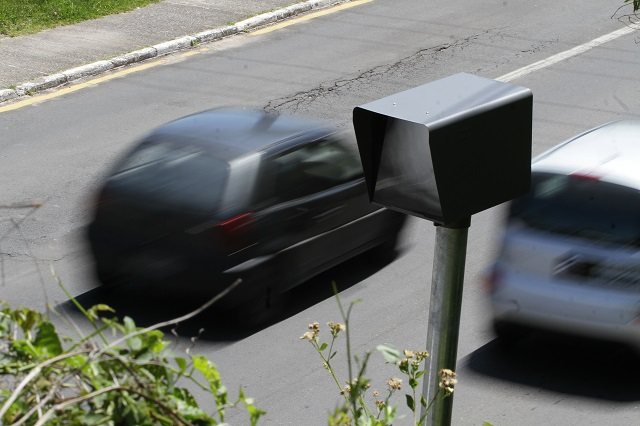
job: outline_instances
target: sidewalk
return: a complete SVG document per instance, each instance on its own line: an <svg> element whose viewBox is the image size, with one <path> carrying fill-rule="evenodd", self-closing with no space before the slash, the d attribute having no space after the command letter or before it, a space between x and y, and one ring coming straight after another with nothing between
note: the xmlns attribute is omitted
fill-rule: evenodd
<svg viewBox="0 0 640 426"><path fill-rule="evenodd" d="M110 16L73 25L46 30L36 34L12 38L0 36L0 103L13 99L66 84L76 79L99 74L109 70L190 47L194 44L210 42L248 29L278 21L300 13L338 3L345 0L310 0L292 5L296 0L164 0L158 3L129 12Z"/></svg>

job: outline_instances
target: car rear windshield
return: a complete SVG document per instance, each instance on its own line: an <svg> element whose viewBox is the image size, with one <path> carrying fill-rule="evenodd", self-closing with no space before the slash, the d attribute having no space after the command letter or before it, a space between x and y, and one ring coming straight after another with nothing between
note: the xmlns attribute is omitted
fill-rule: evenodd
<svg viewBox="0 0 640 426"><path fill-rule="evenodd" d="M516 199L512 204L510 214L512 220L517 220L529 227L548 232L572 236L609 243L640 246L640 192L635 189L586 177L545 173L533 173L531 190L528 195Z"/></svg>
<svg viewBox="0 0 640 426"><path fill-rule="evenodd" d="M142 144L122 160L109 180L110 186L131 194L143 200L158 202L167 207L174 206L181 209L202 210L210 211L216 209L222 197L228 173L228 164L210 156L197 147L174 144L168 141L160 142Z"/></svg>

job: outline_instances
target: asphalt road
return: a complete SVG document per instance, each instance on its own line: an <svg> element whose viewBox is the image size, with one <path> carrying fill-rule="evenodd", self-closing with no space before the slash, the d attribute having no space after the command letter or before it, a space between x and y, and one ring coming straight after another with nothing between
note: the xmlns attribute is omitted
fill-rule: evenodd
<svg viewBox="0 0 640 426"><path fill-rule="evenodd" d="M22 201L46 203L37 210L2 209L1 236L20 221L20 230L0 239L2 278L0 296L10 302L40 307L46 301L63 304L66 298L46 274L50 263L72 293L88 302L106 297L90 275L91 260L81 239L95 185L115 158L149 129L192 112L223 105L244 105L317 117L350 130L351 111L354 106L458 72L496 78L622 28L621 23L610 19L613 7L605 2L527 2L479 1L470 6L462 2L376 0L361 6L266 33L242 35L169 58L150 67L19 109L0 113L0 182L8 204ZM311 348L299 340L309 322L339 321L338 310L328 287L333 279L340 285L344 302L362 298L353 315L354 352L361 353L384 341L402 348L423 349L426 338L427 312L435 231L430 223L412 219L403 236L396 259L377 265L360 258L333 270L299 288L272 326L249 331L236 329L228 318L212 313L178 330L187 337L206 327L192 351L209 355L218 365L230 390L242 385L268 413L262 424L285 425L325 425L327 412L340 401L334 385ZM581 342L575 345L534 336L511 353L501 352L489 328L489 318L480 278L493 257L500 231L500 207L475 215L470 229L458 365L459 381L454 402L454 425L480 425L485 420L498 425L637 425L639 400L637 360L617 348ZM640 60L635 34L630 34L512 81L534 91L534 155L572 135L611 120L634 117L638 104L637 71ZM129 293L110 300L143 323L180 313L187 307L166 303L160 307L146 299L133 303ZM374 356L371 377L380 387L395 371ZM231 416L231 423L242 424L244 420Z"/></svg>

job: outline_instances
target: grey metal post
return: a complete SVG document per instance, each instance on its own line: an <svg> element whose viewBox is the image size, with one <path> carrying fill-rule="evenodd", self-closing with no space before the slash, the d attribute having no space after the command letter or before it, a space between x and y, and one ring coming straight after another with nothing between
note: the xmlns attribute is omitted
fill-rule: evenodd
<svg viewBox="0 0 640 426"><path fill-rule="evenodd" d="M423 394L429 404L439 391L439 370L446 368L455 371L459 332L468 229L470 224L470 218L451 227L437 226L435 251L432 278L427 343L427 350L430 355L426 360L426 369ZM453 401L453 395L447 398L438 398L430 407L427 417L427 426L445 426L451 424Z"/></svg>

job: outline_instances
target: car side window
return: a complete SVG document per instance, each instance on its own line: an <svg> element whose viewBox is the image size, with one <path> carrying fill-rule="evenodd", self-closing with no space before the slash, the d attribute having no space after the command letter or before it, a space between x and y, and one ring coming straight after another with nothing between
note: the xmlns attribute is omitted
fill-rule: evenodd
<svg viewBox="0 0 640 426"><path fill-rule="evenodd" d="M360 162L352 152L335 139L324 139L301 148L284 154L274 159L276 175L275 191L280 201L286 201L314 194L331 188L354 179L363 174Z"/></svg>

